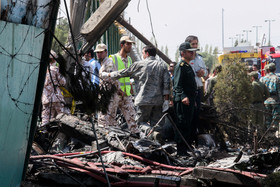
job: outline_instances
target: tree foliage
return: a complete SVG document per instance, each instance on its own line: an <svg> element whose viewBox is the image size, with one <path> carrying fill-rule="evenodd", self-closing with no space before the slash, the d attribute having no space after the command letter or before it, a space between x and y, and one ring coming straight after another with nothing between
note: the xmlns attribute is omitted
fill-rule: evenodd
<svg viewBox="0 0 280 187"><path fill-rule="evenodd" d="M218 113L221 115L222 119L232 125L238 129L246 130L247 128L248 122L250 115L250 109L249 111L252 95L252 89L250 80L247 74L246 63L241 63L239 59L227 59L223 66L222 72L218 75L216 84L214 88L215 92L214 99L214 103ZM240 135L240 132L236 132L229 130L229 131L233 136L237 133Z"/></svg>
<svg viewBox="0 0 280 187"><path fill-rule="evenodd" d="M217 53L218 55L218 47L215 47L213 51L213 49L211 45L210 48L207 44L205 47L205 51L204 51L200 53L203 58L204 61L206 66L211 70L218 62Z"/></svg>
<svg viewBox="0 0 280 187"><path fill-rule="evenodd" d="M58 22L56 27L55 30L55 35L58 39L60 42L61 43L65 46L65 45L67 41L68 33L69 29L69 25L67 19L68 18L61 18ZM58 53L61 53L62 51L62 49L59 44L54 38L52 44L52 49Z"/></svg>

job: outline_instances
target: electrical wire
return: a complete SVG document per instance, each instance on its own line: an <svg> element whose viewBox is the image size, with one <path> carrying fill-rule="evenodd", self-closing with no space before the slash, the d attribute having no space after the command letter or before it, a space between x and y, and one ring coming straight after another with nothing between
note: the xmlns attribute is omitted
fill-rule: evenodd
<svg viewBox="0 0 280 187"><path fill-rule="evenodd" d="M53 161L54 164L57 168L59 170L64 173L64 174L70 178L74 181L78 183L80 186L85 187L87 186L85 185L81 182L76 179L68 173L61 168L54 162Z"/></svg>
<svg viewBox="0 0 280 187"><path fill-rule="evenodd" d="M78 56L77 49L75 43L73 32L72 27L72 25L70 21L70 18L67 6L66 0L64 0L65 7L67 15L68 22L70 30L71 36L73 43L75 53L76 57L76 62L78 62Z"/></svg>
<svg viewBox="0 0 280 187"><path fill-rule="evenodd" d="M96 137L96 141L98 152L98 154L100 158L100 160L102 164L103 169L105 174L106 180L108 184L108 187L111 187L111 185L106 171L104 163L102 158L101 151L99 145L97 136L94 124L92 117L91 116L90 121L92 125L92 128L94 133L95 139Z"/></svg>
<svg viewBox="0 0 280 187"><path fill-rule="evenodd" d="M157 43L156 38L154 32L153 26L152 22L151 13L149 9L148 0L146 0L146 5L149 15L150 23L153 37L155 41L155 46L157 49Z"/></svg>

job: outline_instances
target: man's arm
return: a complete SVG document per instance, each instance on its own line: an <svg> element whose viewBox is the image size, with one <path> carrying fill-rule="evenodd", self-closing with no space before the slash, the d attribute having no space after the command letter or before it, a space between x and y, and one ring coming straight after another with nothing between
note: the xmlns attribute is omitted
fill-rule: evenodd
<svg viewBox="0 0 280 187"><path fill-rule="evenodd" d="M198 64L200 68L201 69L197 72L196 72L198 77L204 77L208 75L208 73L207 68L203 59L202 56L198 55L198 59L196 60L198 60Z"/></svg>
<svg viewBox="0 0 280 187"><path fill-rule="evenodd" d="M128 68L121 70L112 72L107 75L113 79L118 79L122 77L132 77L132 78L134 77L134 73L137 72L136 62L133 64Z"/></svg>
<svg viewBox="0 0 280 187"><path fill-rule="evenodd" d="M183 82L183 76L184 76L182 72L183 66L179 65L177 67L177 64L174 70L174 87L176 90L176 94L180 94L179 95L174 97L178 97L183 98L181 101L183 104L188 105L189 105L189 100L186 93L184 92L183 85L184 87Z"/></svg>
<svg viewBox="0 0 280 187"><path fill-rule="evenodd" d="M169 99L170 89L170 77L167 66L164 65L163 80L163 93L164 97L166 95L168 95L168 99Z"/></svg>

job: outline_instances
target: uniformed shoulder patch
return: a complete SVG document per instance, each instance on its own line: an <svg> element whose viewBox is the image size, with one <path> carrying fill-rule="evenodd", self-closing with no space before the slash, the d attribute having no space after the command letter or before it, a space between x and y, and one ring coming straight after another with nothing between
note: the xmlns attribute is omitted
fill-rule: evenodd
<svg viewBox="0 0 280 187"><path fill-rule="evenodd" d="M181 61L180 66L183 66L184 64L184 62L182 62Z"/></svg>

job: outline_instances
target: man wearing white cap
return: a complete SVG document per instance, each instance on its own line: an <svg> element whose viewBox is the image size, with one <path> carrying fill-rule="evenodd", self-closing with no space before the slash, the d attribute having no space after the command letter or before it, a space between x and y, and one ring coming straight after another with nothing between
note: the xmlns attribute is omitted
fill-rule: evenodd
<svg viewBox="0 0 280 187"><path fill-rule="evenodd" d="M102 126L111 125L116 125L118 124L116 120L117 108L119 108L123 114L127 122L129 130L133 133L134 133L138 132L138 128L136 126L135 119L135 115L133 115L135 112L131 97L130 95L128 96L125 91L125 87L121 87L120 81L118 80L112 80L111 78L107 77L102 77L102 72L106 72L108 73L119 70L118 69L116 63L114 63L113 59L107 57L107 46L104 44L97 44L95 52L97 53L97 57L101 64L101 68L100 69L99 74L102 79L100 84L113 84L117 87L118 91L111 99L111 102L108 108L108 112L104 114L103 115L101 111L98 115L98 125ZM120 63L117 61L123 58L118 54L115 55L117 56L113 55L113 56L118 59L114 62ZM126 57L130 62L131 64L131 60L130 57ZM122 48L120 52L121 53L122 52Z"/></svg>
<svg viewBox="0 0 280 187"><path fill-rule="evenodd" d="M59 86L63 86L67 83L66 82L65 78L59 73L59 69L56 65L56 60L54 59L58 57L57 56L56 53L52 50L51 50L49 66L48 67L44 85L43 93L42 98L42 125L44 125L48 123L51 118L55 118L59 113L69 113L69 111L64 109L64 102L65 104L64 98L59 87Z"/></svg>
<svg viewBox="0 0 280 187"><path fill-rule="evenodd" d="M125 77L118 79L118 80L120 84L120 88L118 92L118 107L121 111L126 121L131 132L135 132L136 133L139 131L135 121L136 113L132 99L131 93L132 89L131 91L130 77ZM132 60L128 55L128 53L130 53L132 46L133 43L136 43L132 40L131 40L129 36L122 36L120 40L120 46L121 48L119 52L113 55L108 56L113 60L114 65L116 66L116 70L121 70L127 68L132 64Z"/></svg>
<svg viewBox="0 0 280 187"><path fill-rule="evenodd" d="M107 51L107 46L104 44L98 44L95 50L94 50L101 65L101 67L99 71L99 74L101 78L100 80L100 84L106 84L107 86L111 84L116 86L119 90L120 89L119 82L116 80L112 80L109 78L102 77L102 72L110 72L115 71L117 70L115 65L114 64L112 59L107 57L108 52ZM117 125L117 123L116 118L115 120L118 104L118 94L116 93L112 96L106 115L101 112L99 112L98 117L98 125L101 126L113 125Z"/></svg>

